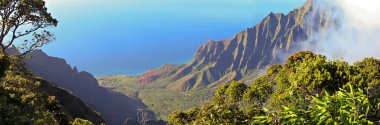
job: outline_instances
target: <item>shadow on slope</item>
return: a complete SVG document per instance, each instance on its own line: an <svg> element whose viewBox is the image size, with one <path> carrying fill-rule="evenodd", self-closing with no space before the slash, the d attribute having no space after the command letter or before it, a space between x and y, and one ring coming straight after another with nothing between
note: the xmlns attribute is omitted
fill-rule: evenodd
<svg viewBox="0 0 380 125"><path fill-rule="evenodd" d="M49 95L55 96L61 105L62 110L67 113L73 118L79 118L86 119L94 123L95 124L99 124L104 123L104 120L99 116L97 112L95 112L90 108L88 108L86 104L81 100L77 97L73 95L69 92L63 89L57 87L44 80L35 78L42 83L39 87L39 90L48 94Z"/></svg>
<svg viewBox="0 0 380 125"><path fill-rule="evenodd" d="M33 74L55 84L57 86L65 89L73 93L81 99L88 105L97 111L101 113L101 115L105 120L107 124L114 125L120 125L124 123L124 121L128 119L137 120L137 113L136 109L144 109L147 107L141 101L132 98L121 94L106 90L106 89L99 86L97 81L94 76L87 72L78 72L76 67L73 68L63 59L52 57L49 56L40 50L35 50L28 55L33 58L27 59L27 68L32 71ZM154 113L150 113L150 118L155 118Z"/></svg>

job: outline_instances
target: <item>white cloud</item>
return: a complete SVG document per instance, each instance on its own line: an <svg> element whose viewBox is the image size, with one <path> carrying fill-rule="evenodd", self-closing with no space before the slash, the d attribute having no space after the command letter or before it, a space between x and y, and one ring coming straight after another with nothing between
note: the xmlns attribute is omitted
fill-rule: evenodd
<svg viewBox="0 0 380 125"><path fill-rule="evenodd" d="M326 55L331 58L343 58L352 63L353 62L361 60L366 57L375 57L380 58L380 1L376 0L321 0L322 3L331 5L340 11L334 13L339 16L340 22L340 27L337 29L330 29L326 32L319 33L315 40L317 39L316 47L320 50L317 51Z"/></svg>

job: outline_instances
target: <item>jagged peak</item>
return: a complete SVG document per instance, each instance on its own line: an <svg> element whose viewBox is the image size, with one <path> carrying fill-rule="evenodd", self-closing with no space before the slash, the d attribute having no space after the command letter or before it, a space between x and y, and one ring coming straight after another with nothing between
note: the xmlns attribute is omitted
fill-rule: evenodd
<svg viewBox="0 0 380 125"><path fill-rule="evenodd" d="M44 55L48 55L40 49L35 49L37 50L32 51L32 53L39 53Z"/></svg>
<svg viewBox="0 0 380 125"><path fill-rule="evenodd" d="M309 10L312 8L314 4L313 0L307 0L307 2L301 7L304 11L308 11Z"/></svg>
<svg viewBox="0 0 380 125"><path fill-rule="evenodd" d="M315 3L314 0L307 0L305 4L299 8L294 10L297 10L305 12L310 11L310 9L312 9L315 4L313 3Z"/></svg>
<svg viewBox="0 0 380 125"><path fill-rule="evenodd" d="M240 78L239 75L246 75L246 73L242 74L236 74L239 73L246 72L268 64L275 60L275 49L288 48L293 40L303 39L303 36L297 37L284 37L285 35L292 36L289 32L297 31L302 32L302 31L296 28L304 23L304 17L311 11L316 11L312 9L317 6L313 4L313 0L307 0L303 6L293 10L286 14L270 12L268 15L253 27L247 28L227 39L215 41L213 40L207 40L206 43L199 47L192 60L188 63L178 68L175 72L172 77L173 82L178 83L174 87L184 88L191 87L185 90L191 89L197 85L209 84L206 82L216 82L227 77L227 73L236 72L233 78ZM198 72L202 72L206 73L211 71L215 75L205 76L199 76L201 75L206 75ZM228 78L226 82L232 78L228 77ZM150 74L155 74L154 72Z"/></svg>
<svg viewBox="0 0 380 125"><path fill-rule="evenodd" d="M313 0L307 0L305 4L306 5L312 5L313 4Z"/></svg>
<svg viewBox="0 0 380 125"><path fill-rule="evenodd" d="M77 73L78 73L78 70L76 66L74 66L73 69L74 72Z"/></svg>
<svg viewBox="0 0 380 125"><path fill-rule="evenodd" d="M263 20L268 20L268 21L272 19L280 20L283 15L284 17L284 14L282 13L276 13L270 12L270 14L268 14L268 16Z"/></svg>
<svg viewBox="0 0 380 125"><path fill-rule="evenodd" d="M207 45L211 45L217 42L213 40L206 40L208 41L204 44L207 46Z"/></svg>

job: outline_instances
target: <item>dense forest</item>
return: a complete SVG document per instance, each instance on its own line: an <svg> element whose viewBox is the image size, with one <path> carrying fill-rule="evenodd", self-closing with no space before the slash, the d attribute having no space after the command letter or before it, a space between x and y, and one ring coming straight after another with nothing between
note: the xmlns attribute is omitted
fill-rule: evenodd
<svg viewBox="0 0 380 125"><path fill-rule="evenodd" d="M207 103L200 107L185 111L177 111L171 114L168 119L170 124L264 124L364 124L378 124L380 119L380 60L373 58L367 58L352 65L341 60L327 60L326 56L315 54L309 51L302 51L296 53L288 58L285 64L281 65L273 65L269 67L266 74L258 78L249 86L241 82L233 82L220 86L212 99Z"/></svg>

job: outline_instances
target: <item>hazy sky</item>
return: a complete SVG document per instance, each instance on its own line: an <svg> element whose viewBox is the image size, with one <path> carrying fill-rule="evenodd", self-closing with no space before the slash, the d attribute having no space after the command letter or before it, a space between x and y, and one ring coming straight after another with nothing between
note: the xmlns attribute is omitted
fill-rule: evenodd
<svg viewBox="0 0 380 125"><path fill-rule="evenodd" d="M79 70L87 71L97 76L104 75L129 74L135 75L143 72L149 69L156 68L164 64L184 64L190 60L199 46L209 39L220 40L231 37L236 33L254 25L270 12L287 12L301 6L307 0L47 0L47 5L50 12L60 21L58 27L53 30L57 38L57 40L47 45L42 49L49 55L66 59L73 66L77 66Z"/></svg>

